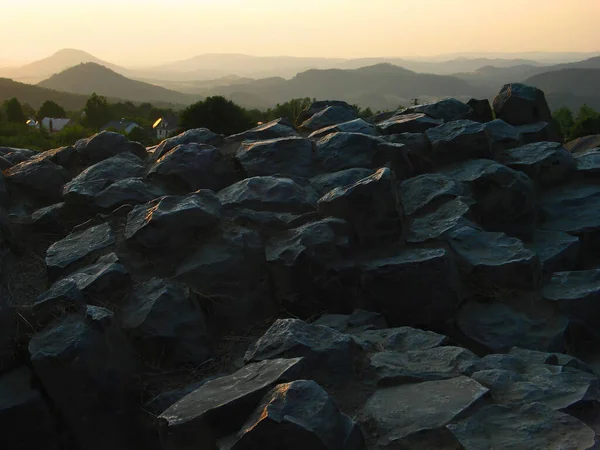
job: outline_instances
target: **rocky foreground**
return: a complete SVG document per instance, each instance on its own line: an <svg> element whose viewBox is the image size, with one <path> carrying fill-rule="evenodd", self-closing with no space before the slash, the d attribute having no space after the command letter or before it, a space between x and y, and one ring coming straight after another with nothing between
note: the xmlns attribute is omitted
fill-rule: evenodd
<svg viewBox="0 0 600 450"><path fill-rule="evenodd" d="M0 427L3 449L164 450L559 449L595 449L600 428L600 351L600 148L592 149L593 138L562 146L542 91L515 83L504 87L491 108L487 101L461 102L451 99L377 117L372 123L361 120L345 102L317 102L305 111L298 131L283 118L228 138L204 129L191 130L149 149L107 131L67 147L40 153L17 149L2 149L0 182L2 270L0 318Z"/></svg>

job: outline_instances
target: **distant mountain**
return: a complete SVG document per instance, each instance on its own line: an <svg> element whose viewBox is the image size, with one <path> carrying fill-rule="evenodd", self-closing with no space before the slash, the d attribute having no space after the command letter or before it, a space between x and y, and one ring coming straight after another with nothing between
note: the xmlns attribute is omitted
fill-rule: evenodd
<svg viewBox="0 0 600 450"><path fill-rule="evenodd" d="M159 102L186 105L190 104L200 99L198 95L191 95L182 93L151 84L130 79L96 63L84 63L68 69L37 84L42 87L79 94L89 95L95 92L100 95L119 98L133 101L154 103Z"/></svg>
<svg viewBox="0 0 600 450"><path fill-rule="evenodd" d="M85 106L88 96L74 94L65 92L61 92L33 85L18 82L5 78L0 78L0 103L15 96L21 103L27 103L37 110L45 100L50 100L54 101L69 111L80 110Z"/></svg>
<svg viewBox="0 0 600 450"><path fill-rule="evenodd" d="M307 97L321 99L341 99L365 107L369 106L376 109L396 108L401 104L407 105L411 98L427 100L449 96L466 98L472 96L487 96L487 92L472 86L468 83L455 77L418 73L389 64L380 64L372 66L350 70L333 69L325 70L310 70L300 73L289 80L277 77L252 81L248 83L229 86L223 86L205 91L204 95L218 95L230 96L234 93L239 96L243 93L257 97L265 104L271 106L294 98Z"/></svg>
<svg viewBox="0 0 600 450"><path fill-rule="evenodd" d="M119 73L125 73L126 69L122 67L102 60L84 51L73 49L63 49L46 58L33 62L17 68L5 70L6 74L2 73L3 75L8 76L14 79L31 83L36 83L49 77L55 74L82 63L92 62L101 65Z"/></svg>
<svg viewBox="0 0 600 450"><path fill-rule="evenodd" d="M592 69L569 68L547 72L530 77L525 82L541 89L549 96L553 96L554 100L550 102L553 109L563 106L568 106L576 109L584 103L600 105L600 68Z"/></svg>

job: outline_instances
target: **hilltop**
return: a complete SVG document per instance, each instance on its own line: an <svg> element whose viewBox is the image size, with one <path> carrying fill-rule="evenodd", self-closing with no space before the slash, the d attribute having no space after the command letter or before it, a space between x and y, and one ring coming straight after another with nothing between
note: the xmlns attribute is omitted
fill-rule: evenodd
<svg viewBox="0 0 600 450"><path fill-rule="evenodd" d="M96 63L83 63L54 75L38 84L39 86L56 90L80 94L89 95L95 92L100 95L140 102L160 102L184 105L200 100L199 96L185 94L148 83L130 79L108 68Z"/></svg>

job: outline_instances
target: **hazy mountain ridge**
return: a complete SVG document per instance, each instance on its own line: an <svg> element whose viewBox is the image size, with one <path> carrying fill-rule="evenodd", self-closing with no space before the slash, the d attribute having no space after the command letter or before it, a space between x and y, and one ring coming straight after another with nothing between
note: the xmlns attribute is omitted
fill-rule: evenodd
<svg viewBox="0 0 600 450"><path fill-rule="evenodd" d="M42 87L79 94L89 95L95 92L100 95L125 99L142 102L164 102L183 105L191 104L201 98L197 95L186 94L151 84L131 79L117 73L110 69L95 63L83 63L54 75L38 84Z"/></svg>

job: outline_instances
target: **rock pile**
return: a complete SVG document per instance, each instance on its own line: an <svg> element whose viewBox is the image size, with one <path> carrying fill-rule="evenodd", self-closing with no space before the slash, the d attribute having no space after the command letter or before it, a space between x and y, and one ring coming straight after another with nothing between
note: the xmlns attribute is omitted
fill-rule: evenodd
<svg viewBox="0 0 600 450"><path fill-rule="evenodd" d="M223 137L205 129L190 130L150 149L106 131L76 144L38 154L20 149L2 149L0 232L0 428L6 449L157 450L216 449L220 450L505 449L598 449L600 385L597 347L600 339L600 213L600 148L573 153L559 142L543 93L531 86L505 85L494 102L445 100L389 114L372 124L359 118L345 102L316 102L302 114L299 130L283 118L234 136Z"/></svg>

